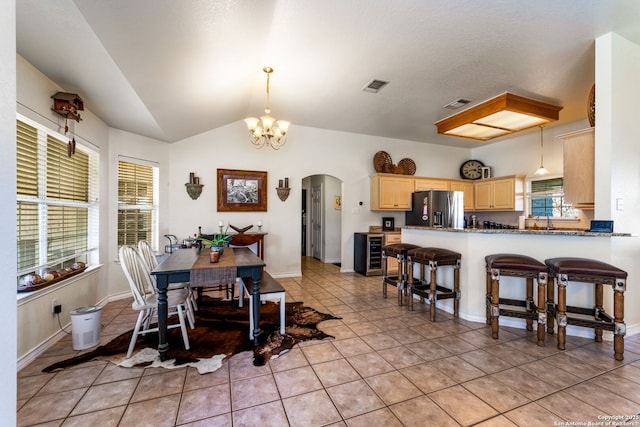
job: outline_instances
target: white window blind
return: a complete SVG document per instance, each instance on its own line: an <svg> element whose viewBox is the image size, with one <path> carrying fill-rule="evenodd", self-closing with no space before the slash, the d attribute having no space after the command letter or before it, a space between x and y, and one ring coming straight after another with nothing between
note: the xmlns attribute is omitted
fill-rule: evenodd
<svg viewBox="0 0 640 427"><path fill-rule="evenodd" d="M88 255L98 247L98 196L99 157L96 152L78 143L74 154L69 158L67 150L68 139L19 115L17 122L17 229L18 277L28 273L41 273L46 270L58 270L69 266L78 260L90 265L96 261Z"/></svg>
<svg viewBox="0 0 640 427"><path fill-rule="evenodd" d="M130 161L119 160L118 165L118 245L136 245L139 240L147 240L155 247L157 224L157 204L158 168L147 164L137 163Z"/></svg>

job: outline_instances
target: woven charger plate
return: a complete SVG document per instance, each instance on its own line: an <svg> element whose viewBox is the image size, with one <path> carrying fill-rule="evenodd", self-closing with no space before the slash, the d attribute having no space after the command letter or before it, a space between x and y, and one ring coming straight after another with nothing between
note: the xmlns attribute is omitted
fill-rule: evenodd
<svg viewBox="0 0 640 427"><path fill-rule="evenodd" d="M389 172L389 166L392 165L392 161L391 157L387 152L383 151L379 151L374 155L373 162L375 171L379 173L382 172Z"/></svg>
<svg viewBox="0 0 640 427"><path fill-rule="evenodd" d="M416 167L415 163L412 159L406 158L404 158L399 161L398 166L402 168L403 172L403 174L408 175L414 175L416 171Z"/></svg>

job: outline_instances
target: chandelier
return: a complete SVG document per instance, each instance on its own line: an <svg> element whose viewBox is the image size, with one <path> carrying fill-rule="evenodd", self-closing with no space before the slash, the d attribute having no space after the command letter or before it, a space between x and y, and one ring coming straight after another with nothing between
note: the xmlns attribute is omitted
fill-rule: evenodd
<svg viewBox="0 0 640 427"><path fill-rule="evenodd" d="M254 117L246 118L245 121L250 134L250 141L259 149L266 145L277 150L286 143L285 138L290 122L282 120L277 120L270 115L269 88L269 81L270 75L274 70L270 67L264 67L263 70L267 75L266 86L266 95L267 107L265 110L265 114L258 119Z"/></svg>

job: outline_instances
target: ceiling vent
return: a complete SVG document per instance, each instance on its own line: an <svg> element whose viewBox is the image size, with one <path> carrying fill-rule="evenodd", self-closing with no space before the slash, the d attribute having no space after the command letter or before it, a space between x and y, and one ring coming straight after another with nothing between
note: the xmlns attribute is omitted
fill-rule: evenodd
<svg viewBox="0 0 640 427"><path fill-rule="evenodd" d="M445 109L449 109L454 110L460 108L465 105L469 104L471 101L467 99L461 98L456 100L455 100L444 106Z"/></svg>
<svg viewBox="0 0 640 427"><path fill-rule="evenodd" d="M386 81L374 79L372 79L366 86L361 89L366 92L376 93L390 82Z"/></svg>

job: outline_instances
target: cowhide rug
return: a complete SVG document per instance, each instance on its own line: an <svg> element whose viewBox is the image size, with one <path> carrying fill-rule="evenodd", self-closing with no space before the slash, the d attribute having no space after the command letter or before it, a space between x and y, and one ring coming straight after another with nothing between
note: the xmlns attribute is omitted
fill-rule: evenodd
<svg viewBox="0 0 640 427"><path fill-rule="evenodd" d="M271 358L288 351L298 342L333 338L317 328L318 323L331 319L340 319L329 314L321 313L310 307L304 306L302 302L286 303L286 330L284 335L279 334L279 304L270 302L261 305L260 325L263 332L260 336L259 346L255 346L249 336L249 322L248 303L242 308L237 307L237 301L222 301L204 295L200 303L196 316L196 329L188 329L190 350L184 349L180 328L171 329L167 332L169 347L166 362L160 362L157 350L158 339L157 332L138 337L134 353L130 359L126 359L126 352L132 336L132 330L122 334L106 344L74 357L53 364L45 368L42 372L50 372L94 359L107 360L122 366L159 366L169 368L187 365L196 367L200 373L212 372L220 367L223 359L239 352L253 350L254 354L254 365L259 366L263 365Z"/></svg>

